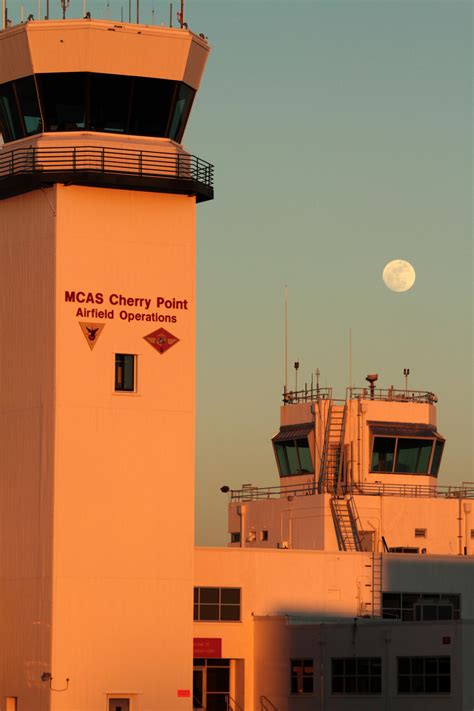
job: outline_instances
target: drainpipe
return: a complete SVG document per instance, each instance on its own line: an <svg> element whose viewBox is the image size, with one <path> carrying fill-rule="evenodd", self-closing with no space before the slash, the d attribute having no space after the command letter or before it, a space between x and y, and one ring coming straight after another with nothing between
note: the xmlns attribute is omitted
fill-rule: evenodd
<svg viewBox="0 0 474 711"><path fill-rule="evenodd" d="M358 436L357 440L358 454L357 458L358 460L358 483L360 486L361 480L361 423L362 411L361 398L359 395L358 402L357 416L358 426Z"/></svg>
<svg viewBox="0 0 474 711"><path fill-rule="evenodd" d="M462 541L463 537L462 530L462 505L461 492L459 492L458 509L458 554L461 555L463 554L462 547Z"/></svg>
<svg viewBox="0 0 474 711"><path fill-rule="evenodd" d="M464 554L469 556L469 515L471 511L471 503L464 503L463 508L465 516L465 541Z"/></svg>
<svg viewBox="0 0 474 711"><path fill-rule="evenodd" d="M241 548L245 547L245 514L246 508L244 504L242 504L238 507L237 511L240 518L240 546Z"/></svg>

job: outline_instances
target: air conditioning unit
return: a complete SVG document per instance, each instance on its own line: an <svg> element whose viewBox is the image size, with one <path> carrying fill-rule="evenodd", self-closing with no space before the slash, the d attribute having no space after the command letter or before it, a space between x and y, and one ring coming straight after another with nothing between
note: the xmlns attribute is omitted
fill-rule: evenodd
<svg viewBox="0 0 474 711"><path fill-rule="evenodd" d="M289 545L288 541L280 541L277 543L277 547L280 549L289 549Z"/></svg>

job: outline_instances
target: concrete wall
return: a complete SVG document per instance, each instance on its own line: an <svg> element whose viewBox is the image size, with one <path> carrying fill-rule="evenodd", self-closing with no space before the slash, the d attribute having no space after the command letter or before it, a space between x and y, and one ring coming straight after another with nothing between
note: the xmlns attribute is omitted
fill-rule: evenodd
<svg viewBox="0 0 474 711"><path fill-rule="evenodd" d="M53 634L52 671L60 686L70 677L69 692L52 696L53 711L103 711L107 694L131 694L134 699L133 711L175 710L190 703L176 695L179 689L191 689L192 578L193 560L195 356L195 199L183 196L58 186L55 308L57 315L56 362L56 413ZM134 393L114 392L114 365L116 352L137 355L137 387ZM162 355L143 338L162 326L180 340ZM79 322L105 325L92 351ZM104 296L100 305L66 301L66 291ZM115 295L152 300L150 305L114 306ZM158 308L156 298L161 296L188 304L186 308ZM107 318L79 315L82 308L107 309ZM175 323L143 320L153 314L174 317ZM179 487L179 506L171 505Z"/></svg>
<svg viewBox="0 0 474 711"><path fill-rule="evenodd" d="M40 679L41 673L51 669L52 536L54 428L55 317L54 308L55 270L54 226L56 205L55 191L50 189L14 198L0 204L0 319L2 336L0 350L2 377L0 408L0 621L2 640L0 647L0 699L2 704L5 696L19 696L25 709L44 711L48 708L49 689Z"/></svg>

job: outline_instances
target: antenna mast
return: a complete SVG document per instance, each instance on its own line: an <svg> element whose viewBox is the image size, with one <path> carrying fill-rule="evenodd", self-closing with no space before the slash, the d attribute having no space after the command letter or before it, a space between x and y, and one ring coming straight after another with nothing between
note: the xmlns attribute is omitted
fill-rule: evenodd
<svg viewBox="0 0 474 711"><path fill-rule="evenodd" d="M284 389L285 401L288 390L288 288L285 284L285 301L284 334L284 372L285 376L284 385Z"/></svg>

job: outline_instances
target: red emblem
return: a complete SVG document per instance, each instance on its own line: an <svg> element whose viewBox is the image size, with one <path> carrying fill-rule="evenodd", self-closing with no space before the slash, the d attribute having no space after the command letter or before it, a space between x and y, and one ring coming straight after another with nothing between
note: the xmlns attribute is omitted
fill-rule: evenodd
<svg viewBox="0 0 474 711"><path fill-rule="evenodd" d="M160 327L159 329L151 333L144 337L145 340L161 354L165 352L180 340L174 336L165 329Z"/></svg>

